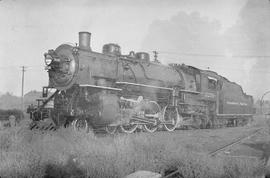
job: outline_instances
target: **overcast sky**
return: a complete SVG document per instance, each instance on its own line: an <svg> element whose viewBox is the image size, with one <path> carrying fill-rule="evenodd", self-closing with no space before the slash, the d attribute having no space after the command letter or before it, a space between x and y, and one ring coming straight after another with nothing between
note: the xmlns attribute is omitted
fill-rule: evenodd
<svg viewBox="0 0 270 178"><path fill-rule="evenodd" d="M258 76L251 76L250 72L256 67L255 73L262 75L270 64L258 72L257 68L261 65L256 58L236 58L232 55L270 55L268 38L264 38L265 32L269 33L270 27L265 20L257 25L257 19L270 19L270 4L268 0L252 0L256 3L246 0L170 0L94 0L83 0L79 1L69 0L0 0L0 7L0 58L1 62L0 67L0 92L10 92L16 95L20 95L21 85L21 71L20 66L27 66L25 77L25 92L32 90L40 90L42 86L47 85L48 79L44 66L43 54L49 49L55 48L63 42L78 43L78 31L88 31L92 33L91 45L93 50L100 51L104 43L114 42L121 46L123 53L127 53L132 50L137 51L150 51L154 50L161 51L159 58L163 63L173 62L190 64L204 69L209 68L218 72L230 80L241 84L246 92L258 96L264 91L270 89L270 84L261 85L257 88L253 88L253 80ZM182 55L183 52L212 55L213 54L224 55L228 57L187 56ZM265 30L260 31L255 28L251 31L247 30L252 22ZM261 46L253 42L261 37L266 40ZM261 35L249 37L252 33ZM253 19L251 22L245 19Z"/></svg>

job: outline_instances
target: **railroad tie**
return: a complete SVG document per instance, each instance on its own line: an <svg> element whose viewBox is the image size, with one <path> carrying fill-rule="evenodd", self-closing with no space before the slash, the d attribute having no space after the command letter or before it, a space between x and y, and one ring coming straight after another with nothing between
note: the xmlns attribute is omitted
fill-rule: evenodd
<svg viewBox="0 0 270 178"><path fill-rule="evenodd" d="M30 130L34 129L36 125L36 123L30 125Z"/></svg>

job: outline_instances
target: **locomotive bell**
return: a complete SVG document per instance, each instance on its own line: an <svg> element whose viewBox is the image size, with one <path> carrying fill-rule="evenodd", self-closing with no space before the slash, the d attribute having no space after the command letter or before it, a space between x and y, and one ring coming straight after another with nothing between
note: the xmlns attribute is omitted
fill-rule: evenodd
<svg viewBox="0 0 270 178"><path fill-rule="evenodd" d="M79 32L79 48L85 50L91 50L91 49L90 45L91 33L87 32Z"/></svg>
<svg viewBox="0 0 270 178"><path fill-rule="evenodd" d="M53 62L53 58L50 54L46 53L44 54L45 60L44 59L46 66L48 66Z"/></svg>

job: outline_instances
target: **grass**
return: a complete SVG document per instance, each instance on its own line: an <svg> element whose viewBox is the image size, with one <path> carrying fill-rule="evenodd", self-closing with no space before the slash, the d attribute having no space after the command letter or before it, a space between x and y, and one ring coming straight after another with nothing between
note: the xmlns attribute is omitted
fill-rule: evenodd
<svg viewBox="0 0 270 178"><path fill-rule="evenodd" d="M138 170L145 170L157 172L164 174L165 172L178 169L183 178L205 178L242 178L255 177L254 172L258 171L259 162L252 160L241 160L234 158L230 158L210 157L205 154L195 152L185 147L182 147L172 141L156 139L156 135L150 134L143 134L121 135L102 137L97 137L92 133L87 134L75 132L71 129L60 129L55 132L47 132L43 133L31 131L27 129L26 124L16 127L0 131L0 177L79 177L104 178L123 177Z"/></svg>

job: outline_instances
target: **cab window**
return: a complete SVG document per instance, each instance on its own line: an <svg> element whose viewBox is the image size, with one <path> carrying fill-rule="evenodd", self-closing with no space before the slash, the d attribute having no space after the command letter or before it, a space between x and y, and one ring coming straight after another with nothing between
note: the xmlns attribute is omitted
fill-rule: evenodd
<svg viewBox="0 0 270 178"><path fill-rule="evenodd" d="M200 91L201 89L201 78L199 74L196 74L195 77L197 90Z"/></svg>
<svg viewBox="0 0 270 178"><path fill-rule="evenodd" d="M216 90L217 86L217 79L216 79L212 77L208 77L208 88L212 90Z"/></svg>

